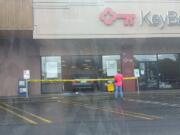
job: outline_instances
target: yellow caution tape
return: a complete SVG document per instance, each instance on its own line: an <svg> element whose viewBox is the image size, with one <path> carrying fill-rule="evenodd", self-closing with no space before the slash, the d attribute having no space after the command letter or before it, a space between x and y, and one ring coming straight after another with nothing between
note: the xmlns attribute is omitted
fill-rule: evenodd
<svg viewBox="0 0 180 135"><path fill-rule="evenodd" d="M28 82L70 82L85 81L112 81L115 79L113 78L100 78L96 79L55 79L47 80L43 79L45 80L41 79L36 79L28 80ZM124 80L133 80L138 78L136 77L124 77L123 81Z"/></svg>

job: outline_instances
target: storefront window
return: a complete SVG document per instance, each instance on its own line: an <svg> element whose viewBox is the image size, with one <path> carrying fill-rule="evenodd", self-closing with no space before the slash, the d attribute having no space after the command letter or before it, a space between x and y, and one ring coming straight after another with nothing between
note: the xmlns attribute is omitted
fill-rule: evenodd
<svg viewBox="0 0 180 135"><path fill-rule="evenodd" d="M60 79L61 77L61 57L59 56L46 56L48 57L43 57L41 58L42 66L42 79Z"/></svg>
<svg viewBox="0 0 180 135"><path fill-rule="evenodd" d="M51 79L61 79L62 75L61 68L61 57L59 56L44 56L46 57L41 57L41 66L42 74L41 72L42 79L46 79L45 80L49 79L53 80ZM42 94L55 93L61 93L63 90L63 83L57 82L42 82L41 85L41 92Z"/></svg>
<svg viewBox="0 0 180 135"><path fill-rule="evenodd" d="M138 61L157 61L157 56L155 55L134 55L135 60Z"/></svg>
<svg viewBox="0 0 180 135"><path fill-rule="evenodd" d="M120 55L109 55L101 57L103 58L103 62L102 60L103 64L103 72L104 76L114 76L117 71L120 70Z"/></svg>
<svg viewBox="0 0 180 135"><path fill-rule="evenodd" d="M159 54L158 57L158 66L160 70L159 71L159 87L162 88L179 88L180 86L180 55L178 54Z"/></svg>

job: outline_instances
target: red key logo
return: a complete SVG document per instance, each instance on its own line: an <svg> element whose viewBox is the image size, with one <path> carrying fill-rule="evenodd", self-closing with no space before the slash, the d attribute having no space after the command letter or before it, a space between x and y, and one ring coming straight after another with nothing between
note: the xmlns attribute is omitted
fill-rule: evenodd
<svg viewBox="0 0 180 135"><path fill-rule="evenodd" d="M135 14L126 14L118 13L114 12L111 8L106 8L100 15L100 17L99 17L102 22L107 25L109 25L114 24L112 23L119 19L123 20L124 26L133 26L134 24L135 16L136 18Z"/></svg>

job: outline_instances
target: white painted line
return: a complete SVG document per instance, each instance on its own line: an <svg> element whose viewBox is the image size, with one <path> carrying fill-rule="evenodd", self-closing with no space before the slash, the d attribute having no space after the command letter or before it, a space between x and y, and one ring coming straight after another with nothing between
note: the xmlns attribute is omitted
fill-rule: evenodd
<svg viewBox="0 0 180 135"><path fill-rule="evenodd" d="M151 101L142 101L145 103L149 103L147 104L152 103L154 102Z"/></svg>
<svg viewBox="0 0 180 135"><path fill-rule="evenodd" d="M60 100L56 101L59 102L63 102Z"/></svg>
<svg viewBox="0 0 180 135"><path fill-rule="evenodd" d="M136 101L133 99L126 99L129 101Z"/></svg>
<svg viewBox="0 0 180 135"><path fill-rule="evenodd" d="M142 100L136 100L134 101L141 103L145 101Z"/></svg>
<svg viewBox="0 0 180 135"><path fill-rule="evenodd" d="M180 105L178 104L162 103L164 102L154 101L143 100L135 99L127 99L125 100L139 103L151 104L154 104L163 106L176 107L180 107Z"/></svg>
<svg viewBox="0 0 180 135"><path fill-rule="evenodd" d="M169 106L175 107L179 107L179 105L177 104L172 104Z"/></svg>
<svg viewBox="0 0 180 135"><path fill-rule="evenodd" d="M160 104L160 102L156 101L154 101L153 104Z"/></svg>
<svg viewBox="0 0 180 135"><path fill-rule="evenodd" d="M161 103L160 105L166 106L170 106L170 104L168 103Z"/></svg>
<svg viewBox="0 0 180 135"><path fill-rule="evenodd" d="M51 97L51 99L58 99L60 97Z"/></svg>

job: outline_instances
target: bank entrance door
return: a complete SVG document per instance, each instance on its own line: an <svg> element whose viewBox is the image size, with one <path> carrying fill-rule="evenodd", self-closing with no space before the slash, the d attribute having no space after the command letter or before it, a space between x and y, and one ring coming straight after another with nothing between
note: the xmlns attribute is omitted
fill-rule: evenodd
<svg viewBox="0 0 180 135"><path fill-rule="evenodd" d="M140 75L139 82L140 88L141 90L145 90L150 89L148 90L158 89L158 74L157 59L156 55L135 55L135 67L139 69L140 71Z"/></svg>
<svg viewBox="0 0 180 135"><path fill-rule="evenodd" d="M102 69L101 56L93 55L73 55L71 56L62 56L62 78L65 79L71 79L75 80L72 82L68 82L64 83L64 86L65 92L86 92L99 91L101 86L100 83L94 80L90 81L87 80L89 79L93 79L100 78L102 74Z"/></svg>

